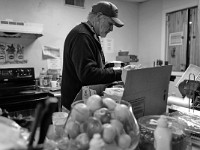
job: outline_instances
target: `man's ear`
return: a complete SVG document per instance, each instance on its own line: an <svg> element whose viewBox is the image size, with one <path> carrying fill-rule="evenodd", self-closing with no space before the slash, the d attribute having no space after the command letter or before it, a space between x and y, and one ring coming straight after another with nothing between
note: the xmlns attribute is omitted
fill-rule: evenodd
<svg viewBox="0 0 200 150"><path fill-rule="evenodd" d="M97 15L97 17L99 17L103 16L102 12L98 12Z"/></svg>

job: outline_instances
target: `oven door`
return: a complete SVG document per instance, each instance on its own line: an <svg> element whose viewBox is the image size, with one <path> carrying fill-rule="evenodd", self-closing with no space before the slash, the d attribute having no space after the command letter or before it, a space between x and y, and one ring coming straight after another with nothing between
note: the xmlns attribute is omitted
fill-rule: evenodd
<svg viewBox="0 0 200 150"><path fill-rule="evenodd" d="M38 103L44 103L48 97L48 93L38 92L39 93L33 92L31 93L21 93L18 95L13 95L4 97L0 97L0 108L5 110L8 111L9 115L10 116L15 117L13 116L18 117L20 115L22 117L33 116L35 111L35 109Z"/></svg>

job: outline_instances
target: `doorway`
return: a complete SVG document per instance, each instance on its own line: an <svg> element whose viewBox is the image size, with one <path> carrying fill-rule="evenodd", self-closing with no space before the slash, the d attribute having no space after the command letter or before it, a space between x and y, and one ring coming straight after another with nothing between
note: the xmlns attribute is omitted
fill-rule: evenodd
<svg viewBox="0 0 200 150"><path fill-rule="evenodd" d="M185 71L189 65L189 64L193 64L199 66L200 66L200 61L199 42L198 37L199 39L198 26L198 19L197 21L198 15L198 8L196 7L192 7L190 8L184 9L172 12L166 14L166 48L165 46L166 59L169 63L173 65L173 71Z"/></svg>

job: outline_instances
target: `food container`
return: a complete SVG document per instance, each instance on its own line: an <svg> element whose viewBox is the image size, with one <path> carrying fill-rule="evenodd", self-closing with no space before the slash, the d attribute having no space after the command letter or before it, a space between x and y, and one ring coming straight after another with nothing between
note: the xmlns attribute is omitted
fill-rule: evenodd
<svg viewBox="0 0 200 150"><path fill-rule="evenodd" d="M90 149L98 149L97 147L103 143L105 144L105 150L112 150L116 149L125 150L134 150L138 145L140 137L139 127L136 119L133 113L132 107L130 103L122 100L118 102L107 97L107 103L110 100L116 104L115 107L108 107L105 98L101 98L100 96L95 95L88 98L87 101L79 100L73 103L71 111L69 114L67 123L65 129L65 134L67 133L70 141L71 141L67 148L76 147L75 149L82 149L86 150ZM97 102L100 107L97 109ZM96 96L98 99L92 99ZM122 107L126 109L120 110ZM87 109L87 108L89 108L89 113ZM127 142L128 146L125 143Z"/></svg>
<svg viewBox="0 0 200 150"><path fill-rule="evenodd" d="M54 112L52 115L52 121L55 133L57 136L61 136L62 135L64 130L62 129L64 129L64 125L66 121L68 114L69 113L63 112Z"/></svg>
<svg viewBox="0 0 200 150"><path fill-rule="evenodd" d="M138 123L140 128L141 137L140 135L140 144L141 149L146 150L155 150L154 145L154 130L156 129L157 125L157 120L161 117L158 115L148 115L150 116L145 116L138 119ZM168 121L168 126L172 131L172 150L186 150L188 145L188 137L184 132L184 128L185 128L184 124L183 124L174 118L172 117L167 117Z"/></svg>
<svg viewBox="0 0 200 150"><path fill-rule="evenodd" d="M119 51L118 54L118 56L128 56L129 52L130 51Z"/></svg>
<svg viewBox="0 0 200 150"><path fill-rule="evenodd" d="M43 79L43 86L46 87L51 87L51 84L50 84L52 80L52 75L45 75Z"/></svg>

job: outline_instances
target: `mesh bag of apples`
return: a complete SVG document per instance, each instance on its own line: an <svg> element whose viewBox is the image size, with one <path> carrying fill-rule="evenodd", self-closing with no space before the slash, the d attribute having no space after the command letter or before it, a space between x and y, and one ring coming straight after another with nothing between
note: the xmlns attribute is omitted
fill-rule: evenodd
<svg viewBox="0 0 200 150"><path fill-rule="evenodd" d="M130 104L124 101L120 101L120 103L112 99L107 97L103 97L103 98L98 95L92 95L85 101L81 100L73 103L66 125L64 128L64 134L68 139L67 145L69 150L104 150L132 150L136 148L138 144L139 140L139 128L136 120L130 108Z"/></svg>

